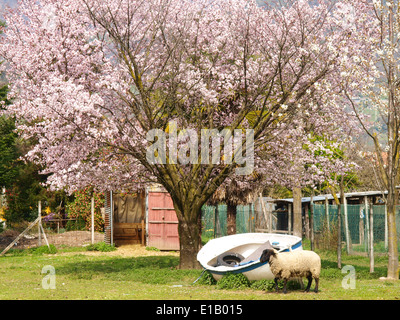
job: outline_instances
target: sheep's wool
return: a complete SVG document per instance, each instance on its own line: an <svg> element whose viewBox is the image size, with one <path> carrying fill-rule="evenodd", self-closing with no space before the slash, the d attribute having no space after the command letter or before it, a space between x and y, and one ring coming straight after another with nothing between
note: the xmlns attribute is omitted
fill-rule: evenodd
<svg viewBox="0 0 400 320"><path fill-rule="evenodd" d="M276 253L275 256L271 256L269 262L271 270L275 277L283 279L288 279L292 277L307 277L311 275L315 279L319 279L321 267L321 260L318 254L312 251L304 250L297 250L299 251L288 252L284 252Z"/></svg>

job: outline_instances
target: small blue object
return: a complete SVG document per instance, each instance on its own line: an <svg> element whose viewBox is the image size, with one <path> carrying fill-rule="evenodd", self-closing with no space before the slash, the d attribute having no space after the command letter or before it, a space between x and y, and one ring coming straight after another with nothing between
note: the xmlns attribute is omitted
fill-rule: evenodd
<svg viewBox="0 0 400 320"><path fill-rule="evenodd" d="M279 245L279 242L275 242L277 241L273 242L272 241L272 245Z"/></svg>
<svg viewBox="0 0 400 320"><path fill-rule="evenodd" d="M238 265L234 265L234 267L241 267L241 266L249 264L255 262L255 260L250 260L252 261L249 261L237 264Z"/></svg>

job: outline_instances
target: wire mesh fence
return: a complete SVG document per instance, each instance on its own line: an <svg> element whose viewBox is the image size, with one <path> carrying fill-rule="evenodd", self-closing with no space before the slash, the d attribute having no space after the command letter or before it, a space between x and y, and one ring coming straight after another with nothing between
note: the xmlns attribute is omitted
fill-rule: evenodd
<svg viewBox="0 0 400 320"><path fill-rule="evenodd" d="M363 204L353 205L341 206L341 238L345 246L348 253L363 253L368 254L371 247L370 243L372 242L374 252L379 253L386 253L388 249L388 241L387 214L385 205L375 205L367 207ZM334 205L314 204L313 224L316 247L328 249L333 249L337 246L338 224L338 207ZM398 239L400 234L400 206L396 206L396 222Z"/></svg>
<svg viewBox="0 0 400 320"><path fill-rule="evenodd" d="M208 239L216 238L228 235L227 234L227 205L209 206L207 205L202 207L202 234L203 238ZM241 233L254 232L255 228L255 207L252 203L251 205L238 205L236 208L236 232Z"/></svg>
<svg viewBox="0 0 400 320"><path fill-rule="evenodd" d="M351 205L347 204L346 206L341 205L341 238L343 246L349 254L363 254L367 255L371 249L370 243L373 242L373 249L374 253L387 253L388 249L388 241L387 214L385 205L374 205L370 206L363 204ZM266 202L262 205L256 201L252 204L236 207L236 225L237 233L258 232L288 232L288 213ZM318 204L313 204L313 225L314 239L316 248L336 250L338 241L338 206L334 205ZM203 206L202 213L202 235L206 240L227 235L227 205L219 205L217 206ZM400 238L400 206L396 206L396 223L398 238ZM272 211L267 213L268 209Z"/></svg>

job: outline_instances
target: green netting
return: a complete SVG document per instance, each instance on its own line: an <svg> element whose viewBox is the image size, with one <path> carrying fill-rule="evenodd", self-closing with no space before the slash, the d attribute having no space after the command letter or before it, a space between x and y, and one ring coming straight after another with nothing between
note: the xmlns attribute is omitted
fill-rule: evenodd
<svg viewBox="0 0 400 320"><path fill-rule="evenodd" d="M370 214L365 209L365 205L347 205L347 220L344 207L341 208L341 238L343 242L343 248L348 248L350 253L353 252L369 253L369 242L371 230L370 222ZM338 207L335 205L314 204L313 227L316 246L327 249L336 249L337 243ZM219 237L227 235L227 205L209 206L205 205L202 209L202 235L205 240ZM250 205L240 206L236 206L236 223L237 233L241 233L254 232L258 230L264 230L261 222L263 214L255 203ZM387 234L385 205L372 205L373 223L372 229L373 233L374 252L387 252L388 243ZM400 206L396 207L396 224L398 232L398 236L400 236ZM276 229L278 225L275 223L272 228Z"/></svg>
<svg viewBox="0 0 400 320"><path fill-rule="evenodd" d="M210 206L206 205L202 207L202 236L207 239L219 237L227 235L227 205ZM236 225L237 233L241 233L254 232L255 228L254 209L254 205L240 205L236 207Z"/></svg>
<svg viewBox="0 0 400 320"><path fill-rule="evenodd" d="M346 245L349 251L362 252L368 252L369 249L368 242L369 244L372 228L374 249L375 252L386 252L388 242L387 237L386 214L386 210L384 205L372 205L372 212L373 221L371 229L370 207L366 213L365 205L347 205L347 216L343 206L341 209L341 239ZM334 234L336 231L336 242L337 240L337 215L338 209L336 205L328 205L327 207L323 204L314 204L314 226L315 237L321 246L335 246ZM400 206L396 207L396 223L398 236L400 234Z"/></svg>

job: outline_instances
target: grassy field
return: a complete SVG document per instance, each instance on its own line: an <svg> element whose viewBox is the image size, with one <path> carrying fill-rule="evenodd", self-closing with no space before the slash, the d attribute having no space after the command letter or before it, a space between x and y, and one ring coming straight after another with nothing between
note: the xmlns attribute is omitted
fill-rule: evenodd
<svg viewBox="0 0 400 320"><path fill-rule="evenodd" d="M17 252L8 254L0 258L0 300L13 300L17 299L28 300L58 300L62 299L121 300L129 299L146 300L261 300L269 299L334 300L372 299L395 300L400 299L400 281L378 280L386 274L387 257L379 257L375 258L375 273L369 273L369 261L367 257L343 255L342 266L349 265L353 266L356 273L355 288L346 289L341 285L349 273L343 273L337 267L335 254L330 252L318 252L322 259L322 270L319 293L304 293L299 289L290 289L287 295L273 291L257 289L250 287L238 289L219 289L218 285L201 285L192 283L201 275L201 270L180 270L176 268L179 262L176 254L158 256L152 255L135 257L112 255L108 252L100 252L95 255L88 255L80 249L76 251L66 253L59 250L56 254L34 254L27 252ZM44 289L42 285L48 283L47 278L50 274L41 272L45 266L51 266L55 272L55 289Z"/></svg>

